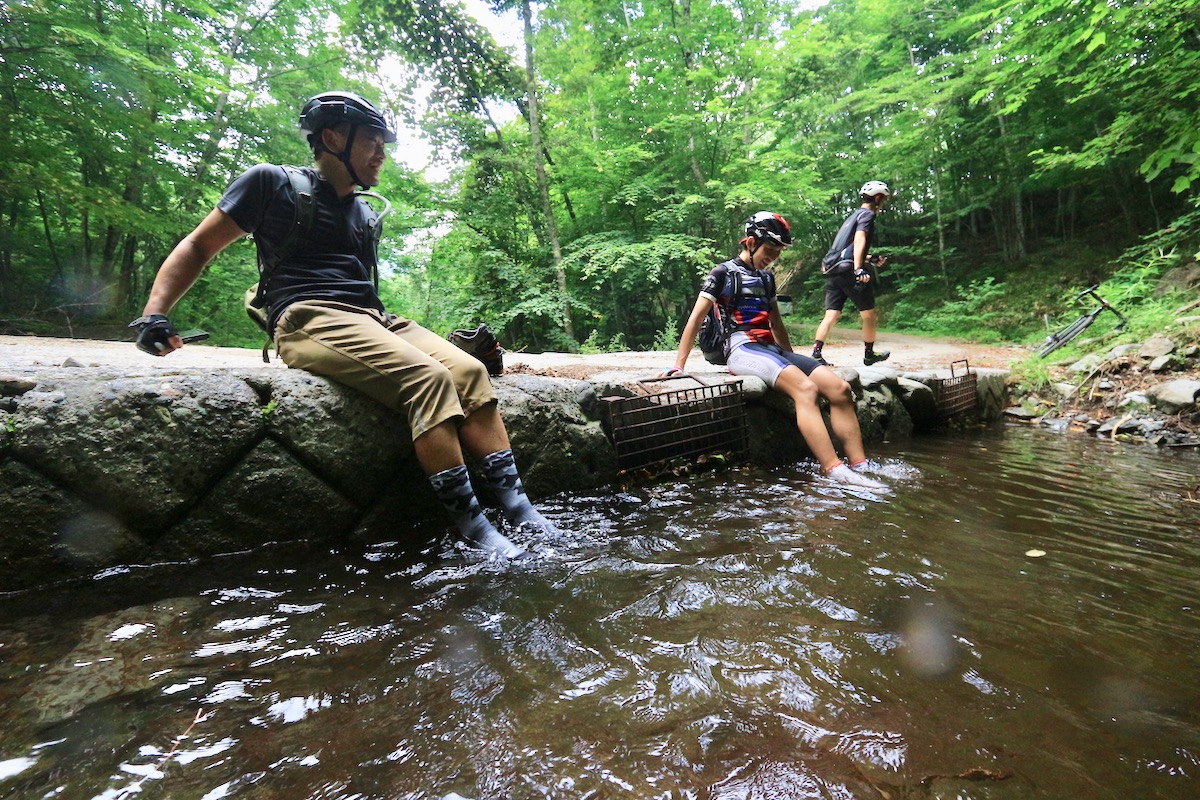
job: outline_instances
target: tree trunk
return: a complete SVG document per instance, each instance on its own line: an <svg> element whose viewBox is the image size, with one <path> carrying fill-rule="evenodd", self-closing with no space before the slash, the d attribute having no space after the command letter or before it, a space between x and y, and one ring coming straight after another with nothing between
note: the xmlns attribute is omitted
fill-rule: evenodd
<svg viewBox="0 0 1200 800"><path fill-rule="evenodd" d="M44 234L55 268L55 275L59 283L63 281L65 277L61 260L58 255L53 236L45 204L45 199L42 192L39 188L36 193Z"/></svg>
<svg viewBox="0 0 1200 800"><path fill-rule="evenodd" d="M524 24L524 44L526 60L526 87L532 150L537 184L547 235L550 241L554 273L562 302L563 330L569 338L574 339L574 334L565 271L562 262L562 252L549 191L549 181L546 169L540 125L540 114L533 49L533 36L531 18L532 12L530 0L522 0L522 13Z"/></svg>
<svg viewBox="0 0 1200 800"><path fill-rule="evenodd" d="M225 90L218 95L210 122L207 142L196 164L194 173L197 185L204 185L212 162L217 154L221 140L227 128L225 113L229 98L229 91ZM243 41L241 29L245 19L243 11L239 11L235 20L230 27L232 34L224 62L220 86L232 86L232 72ZM185 210L189 212L197 212L201 194L196 193L184 200Z"/></svg>
<svg viewBox="0 0 1200 800"><path fill-rule="evenodd" d="M541 220L534 211L533 206L525 190L524 177L516 165L516 159L512 155L504 138L501 129L487 108L484 99L477 95L474 99L478 107L487 120L495 135L497 146L504 157L504 162L512 175L514 190L521 208L525 209L526 216L534 235L540 243L544 244L546 240L546 234Z"/></svg>
<svg viewBox="0 0 1200 800"><path fill-rule="evenodd" d="M136 264L135 260L138 246L138 238L132 234L125 238L118 284L118 307L127 308L131 298L141 295L136 284Z"/></svg>
<svg viewBox="0 0 1200 800"><path fill-rule="evenodd" d="M1002 149L1005 161L1006 179L1012 183L1010 203L1013 224L1011 242L1006 241L1003 245L1003 249L1007 257L1013 257L1023 261L1027 256L1025 237L1025 227L1022 195L1014 166L1017 160L1012 157L1010 145L1007 138L1006 119L1002 114L997 116Z"/></svg>
<svg viewBox="0 0 1200 800"><path fill-rule="evenodd" d="M940 166L935 164L934 169L934 185L935 217L938 236L938 254L939 268L943 283L944 296L950 300L951 290L946 261L946 249L945 232L942 209L942 200L941 179L942 171Z"/></svg>

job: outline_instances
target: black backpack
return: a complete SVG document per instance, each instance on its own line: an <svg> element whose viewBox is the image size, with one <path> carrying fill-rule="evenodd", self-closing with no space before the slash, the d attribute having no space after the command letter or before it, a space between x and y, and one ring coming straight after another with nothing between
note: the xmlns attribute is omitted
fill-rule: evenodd
<svg viewBox="0 0 1200 800"><path fill-rule="evenodd" d="M723 323L723 316L718 312L716 302L710 308L707 315L701 325L698 338L699 346L706 361L715 365L723 365L727 363L725 351L725 344L728 334Z"/></svg>

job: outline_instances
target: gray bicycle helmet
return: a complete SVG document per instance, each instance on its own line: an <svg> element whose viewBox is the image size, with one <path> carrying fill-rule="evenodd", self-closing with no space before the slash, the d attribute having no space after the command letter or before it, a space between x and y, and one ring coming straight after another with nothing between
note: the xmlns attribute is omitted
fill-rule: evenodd
<svg viewBox="0 0 1200 800"><path fill-rule="evenodd" d="M745 223L745 235L754 239L756 243L768 241L785 248L793 243L788 222L782 215L772 212L760 211L748 218Z"/></svg>

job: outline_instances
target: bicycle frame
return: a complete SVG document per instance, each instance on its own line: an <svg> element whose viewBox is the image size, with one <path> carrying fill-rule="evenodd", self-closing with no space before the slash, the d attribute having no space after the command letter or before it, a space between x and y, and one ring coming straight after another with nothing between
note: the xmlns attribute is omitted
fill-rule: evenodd
<svg viewBox="0 0 1200 800"><path fill-rule="evenodd" d="M1075 298L1076 303L1090 295L1098 304L1096 308L1082 315L1069 325L1057 332L1050 334L1039 350L1038 355L1043 358L1066 344L1075 338L1093 323L1097 317L1106 310L1116 315L1120 321L1115 330L1120 331L1128 324L1128 320L1109 303L1100 296L1097 291L1099 283L1080 292Z"/></svg>

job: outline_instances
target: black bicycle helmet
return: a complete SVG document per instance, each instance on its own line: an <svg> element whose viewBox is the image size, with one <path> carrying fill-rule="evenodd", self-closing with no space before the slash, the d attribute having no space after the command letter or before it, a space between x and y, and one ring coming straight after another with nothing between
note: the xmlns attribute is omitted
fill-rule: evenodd
<svg viewBox="0 0 1200 800"><path fill-rule="evenodd" d="M786 247L792 245L792 238L789 224L783 216L774 212L760 211L748 218L745 223L745 232L746 236L754 239L756 243L760 244L765 241L769 241L781 247Z"/></svg>
<svg viewBox="0 0 1200 800"><path fill-rule="evenodd" d="M339 153L333 154L344 164L355 183L366 188L365 184L359 179L349 161L349 155L359 127L365 127L381 132L386 143L394 143L397 138L395 132L390 129L385 118L370 102L355 93L340 91L331 91L319 94L309 99L300 112L299 127L305 135L316 157L324 148L320 138L320 131L345 123L352 125L344 149Z"/></svg>
<svg viewBox="0 0 1200 800"><path fill-rule="evenodd" d="M396 135L389 127L384 117L369 101L354 93L338 91L332 91L316 95L306 102L300 114L300 129L308 136L311 144L314 136L324 129L346 122L356 126L361 125L383 131L385 142L391 143L396 141Z"/></svg>

